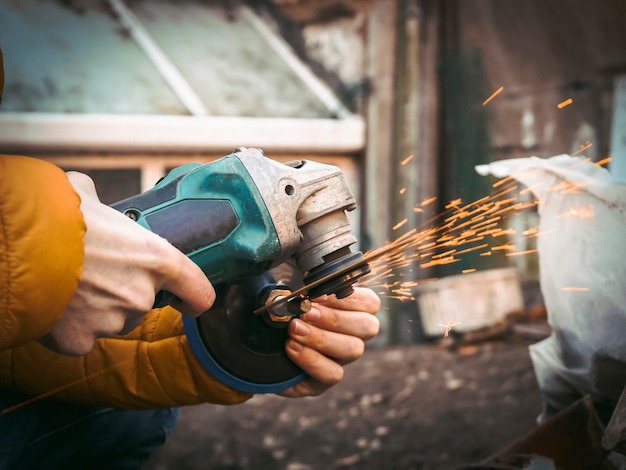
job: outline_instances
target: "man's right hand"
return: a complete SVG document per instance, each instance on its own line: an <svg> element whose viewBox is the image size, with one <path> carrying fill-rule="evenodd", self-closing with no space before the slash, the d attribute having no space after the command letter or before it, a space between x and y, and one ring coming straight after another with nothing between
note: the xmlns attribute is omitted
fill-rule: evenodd
<svg viewBox="0 0 626 470"><path fill-rule="evenodd" d="M199 267L181 252L164 239L134 222L119 212L100 202L92 180L82 173L70 172L66 175L81 198L81 208L86 226L84 245L85 258L79 284L63 315L53 326L49 333L39 340L44 346L61 353L71 355L82 355L89 352L98 338L128 333L141 323L144 314L153 308L156 293L162 290L170 292L180 299L173 307L187 315L195 317L210 309L215 299L215 292L210 282Z"/></svg>

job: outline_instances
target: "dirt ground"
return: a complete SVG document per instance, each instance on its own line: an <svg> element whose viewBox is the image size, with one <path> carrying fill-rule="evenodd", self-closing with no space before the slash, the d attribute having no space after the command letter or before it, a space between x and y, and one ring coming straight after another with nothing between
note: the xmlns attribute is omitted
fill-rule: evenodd
<svg viewBox="0 0 626 470"><path fill-rule="evenodd" d="M344 380L321 397L293 400L270 395L257 396L245 404L231 407L204 405L183 409L179 423L164 447L157 452L146 466L146 470L193 469L315 470L320 469L400 469L447 470L480 461L520 438L533 429L541 407L541 401L528 350L530 344L536 340L512 332L503 337L457 348L450 348L450 338L433 342L389 347L369 348L361 359L347 367Z"/></svg>

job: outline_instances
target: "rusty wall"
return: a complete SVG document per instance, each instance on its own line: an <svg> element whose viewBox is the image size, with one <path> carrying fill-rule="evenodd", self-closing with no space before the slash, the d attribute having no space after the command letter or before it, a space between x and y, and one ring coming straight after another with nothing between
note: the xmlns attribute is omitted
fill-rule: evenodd
<svg viewBox="0 0 626 470"><path fill-rule="evenodd" d="M626 72L626 3L621 0L605 0L598 2L583 0L526 0L522 1L482 0L456 0L447 3L447 23L453 25L454 33L447 35L448 48L476 55L482 64L486 85L485 91L492 93L502 86L505 90L487 105L492 147L491 159L532 155L547 156L567 152L574 152L591 143L584 153L595 159L605 158L609 151L613 80L615 74ZM560 109L556 105L571 98L572 104Z"/></svg>
<svg viewBox="0 0 626 470"><path fill-rule="evenodd" d="M396 0L397 5L416 4L420 9L420 28L427 29L433 21L439 23L441 45L438 62L442 95L440 164L443 168L439 179L459 191L480 192L482 187L465 177L475 164L497 159L531 155L547 156L578 151L583 145L586 155L598 160L609 154L614 76L626 72L626 3L622 0L523 0L430 0L410 1ZM366 19L376 13L376 5L388 3L383 0L324 0L316 3L303 0L274 0L301 28L309 53L335 73L346 88L360 98L365 94L371 97L379 89L376 76L368 76L362 64L362 57L367 46ZM501 86L505 90L486 106L481 103ZM570 98L573 104L559 109L557 105ZM444 189L442 197L454 194Z"/></svg>

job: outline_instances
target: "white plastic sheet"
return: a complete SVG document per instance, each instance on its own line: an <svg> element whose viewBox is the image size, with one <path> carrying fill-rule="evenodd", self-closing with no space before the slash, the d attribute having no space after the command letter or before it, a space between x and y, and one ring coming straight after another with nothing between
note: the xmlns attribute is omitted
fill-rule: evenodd
<svg viewBox="0 0 626 470"><path fill-rule="evenodd" d="M596 403L610 408L616 404L626 383L626 185L612 180L608 171L583 158L561 155L546 159L533 157L499 161L475 168L481 175L492 174L498 177L511 176L529 188L539 201L539 233L537 245L539 251L540 283L552 331L551 336L529 348L544 402L542 418L546 418L588 393Z"/></svg>

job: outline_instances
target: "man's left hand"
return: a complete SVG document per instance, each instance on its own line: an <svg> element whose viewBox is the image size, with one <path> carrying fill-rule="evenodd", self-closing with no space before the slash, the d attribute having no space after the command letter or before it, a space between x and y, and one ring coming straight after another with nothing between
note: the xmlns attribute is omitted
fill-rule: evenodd
<svg viewBox="0 0 626 470"><path fill-rule="evenodd" d="M289 338L286 344L287 354L309 377L303 381L277 394L294 398L319 395L342 380L344 372L343 366L358 359L363 355L365 347L364 342L378 334L380 326L378 319L374 316L380 308L380 298L370 289L357 287L349 297L340 300L333 296L325 296L314 301L311 311L290 322L288 329Z"/></svg>

